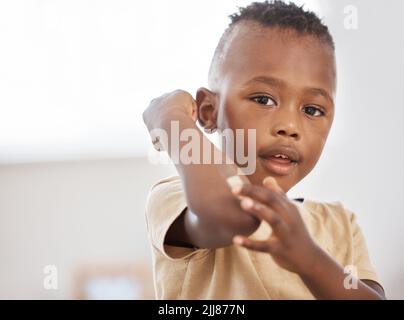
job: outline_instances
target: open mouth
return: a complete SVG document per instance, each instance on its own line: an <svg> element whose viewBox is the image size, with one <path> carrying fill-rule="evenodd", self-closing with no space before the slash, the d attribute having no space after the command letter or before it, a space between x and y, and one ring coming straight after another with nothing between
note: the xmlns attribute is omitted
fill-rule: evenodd
<svg viewBox="0 0 404 320"><path fill-rule="evenodd" d="M260 158L265 168L273 174L278 175L288 175L294 170L298 163L297 161L292 160L285 155L279 154L265 158Z"/></svg>
<svg viewBox="0 0 404 320"><path fill-rule="evenodd" d="M275 154L277 155L270 156L269 159L281 164L289 164L295 162L297 162L291 159L286 155L282 154Z"/></svg>
<svg viewBox="0 0 404 320"><path fill-rule="evenodd" d="M296 167L300 161L300 156L297 150L293 147L289 145L278 145L276 146L272 146L263 151L260 155L260 159L263 165L271 174L276 175L287 175L291 173Z"/></svg>

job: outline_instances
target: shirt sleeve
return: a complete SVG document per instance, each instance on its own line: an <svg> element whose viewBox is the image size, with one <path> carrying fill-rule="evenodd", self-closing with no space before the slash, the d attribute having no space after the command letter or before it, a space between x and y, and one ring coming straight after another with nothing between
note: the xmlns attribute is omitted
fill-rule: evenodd
<svg viewBox="0 0 404 320"><path fill-rule="evenodd" d="M145 214L148 236L152 246L158 253L171 260L185 259L207 252L209 249L192 248L167 245L164 242L167 232L172 224L181 214L187 208L187 204L180 177L176 176L172 176L161 180L152 186L147 199Z"/></svg>
<svg viewBox="0 0 404 320"><path fill-rule="evenodd" d="M357 271L358 278L362 280L371 280L376 282L384 289L371 263L365 239L361 229L358 224L356 214L348 210L351 216L351 222L353 245L353 266L356 267Z"/></svg>

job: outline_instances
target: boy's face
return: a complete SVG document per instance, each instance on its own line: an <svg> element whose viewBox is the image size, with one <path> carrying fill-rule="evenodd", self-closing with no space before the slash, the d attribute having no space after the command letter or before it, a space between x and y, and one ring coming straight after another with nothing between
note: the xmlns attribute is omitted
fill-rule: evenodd
<svg viewBox="0 0 404 320"><path fill-rule="evenodd" d="M245 25L234 31L221 67L220 76L220 88L215 93L216 109L214 120L218 130L229 129L256 129L256 149L257 153L255 173L248 177L253 184L262 184L262 180L267 176L274 176L285 193L307 175L314 167L320 156L333 121L336 78L334 54L330 47L313 36L298 36L295 32L265 27L259 29ZM273 156L279 146L286 146L279 152L288 154L288 150L293 150L289 154L295 161L275 159Z"/></svg>

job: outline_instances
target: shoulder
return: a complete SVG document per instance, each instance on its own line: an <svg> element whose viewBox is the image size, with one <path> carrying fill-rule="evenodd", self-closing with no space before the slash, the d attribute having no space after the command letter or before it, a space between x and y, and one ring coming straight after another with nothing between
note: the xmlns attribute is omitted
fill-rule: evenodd
<svg viewBox="0 0 404 320"><path fill-rule="evenodd" d="M164 187L181 186L181 180L179 176L177 175L173 175L161 179L156 182L151 186L150 191L152 191L157 187Z"/></svg>
<svg viewBox="0 0 404 320"><path fill-rule="evenodd" d="M182 184L181 180L179 176L170 176L161 179L154 183L150 188L148 194L147 201L148 205L151 202L156 201L163 197L169 198L174 196L178 197L182 195L183 191Z"/></svg>
<svg viewBox="0 0 404 320"><path fill-rule="evenodd" d="M340 201L318 201L311 199L305 199L304 204L303 202L302 206L309 211L312 215L321 216L325 218L348 219L352 219L354 213L350 210Z"/></svg>
<svg viewBox="0 0 404 320"><path fill-rule="evenodd" d="M170 202L175 200L184 198L183 188L182 186L182 182L179 176L170 176L159 180L152 185L149 190L146 202L146 209L154 206L158 206L164 203Z"/></svg>
<svg viewBox="0 0 404 320"><path fill-rule="evenodd" d="M183 191L180 177L176 176L171 176L159 180L151 186L146 203L145 212L145 217L147 229L151 239L152 244L162 252L164 252L164 242L167 232L172 224L187 207L186 199Z"/></svg>
<svg viewBox="0 0 404 320"><path fill-rule="evenodd" d="M355 214L349 209L344 206L342 202L338 201L318 201L310 199L306 199L302 205L306 212L308 222L312 224L318 225L319 224L323 227L338 233L344 233L348 232L351 233L353 224L356 218Z"/></svg>

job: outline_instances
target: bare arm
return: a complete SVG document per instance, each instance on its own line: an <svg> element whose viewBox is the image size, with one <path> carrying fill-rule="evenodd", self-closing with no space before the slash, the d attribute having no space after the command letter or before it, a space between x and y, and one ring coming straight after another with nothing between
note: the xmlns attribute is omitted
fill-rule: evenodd
<svg viewBox="0 0 404 320"><path fill-rule="evenodd" d="M185 246L195 246L201 248L212 248L226 246L232 244L232 239L235 234L242 234L247 236L253 233L259 225L259 220L243 213L238 201L231 192L226 182L226 172L237 172L234 164L184 164L179 160L175 165L183 184L188 207L172 225L166 237L166 243ZM178 91L154 100L143 114L143 118L150 132L156 128L163 129L168 135L168 141L161 141L163 147L171 156L173 152L171 142L171 121L178 121L180 133L185 129L190 129L194 130L202 143L200 145L208 146L217 153L221 153L204 135L197 126L193 117L196 107L195 102L189 94L183 91ZM179 141L179 150L186 145L189 141Z"/></svg>
<svg viewBox="0 0 404 320"><path fill-rule="evenodd" d="M269 253L279 266L299 275L303 282L316 299L363 299L376 300L385 299L384 291L377 282L370 280L359 280L345 273L343 267L314 241L307 228L297 207L287 199L285 194L272 186L267 188L251 185L244 185L238 189L232 191L237 195L241 195L245 197L240 204L245 210L269 223L274 231L266 240L255 240L240 236L235 237L234 242L249 249ZM276 180L272 178L272 183L276 186Z"/></svg>
<svg viewBox="0 0 404 320"><path fill-rule="evenodd" d="M343 269L338 263L322 250L318 250L317 253L314 266L306 273L300 274L303 281L312 293L317 299L354 299L377 300L386 299L383 289L375 282L370 280L357 280L357 288L348 289L343 286L346 275Z"/></svg>

